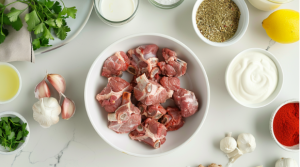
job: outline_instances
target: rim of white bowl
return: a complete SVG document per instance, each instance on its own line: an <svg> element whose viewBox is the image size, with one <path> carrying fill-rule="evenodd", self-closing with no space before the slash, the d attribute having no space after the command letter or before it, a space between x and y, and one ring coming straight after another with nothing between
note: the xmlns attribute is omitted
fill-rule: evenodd
<svg viewBox="0 0 300 167"><path fill-rule="evenodd" d="M222 47L229 46L234 44L240 40L244 35L247 30L249 23L249 11L246 2L243 0L235 0L240 2L241 6L240 7L237 3L235 4L239 7L241 15L242 17L242 14L245 14L245 21L244 19L242 23L241 20L241 16L239 22L239 26L242 26L240 31L232 37L226 41L221 43L219 42L215 42L211 41L203 36L200 32L197 26L196 21L196 14L199 7L203 0L197 0L194 5L192 13L192 22L194 30L200 39L206 43L213 46Z"/></svg>
<svg viewBox="0 0 300 167"><path fill-rule="evenodd" d="M4 62L0 62L0 66L3 65L7 65L14 69L14 71L18 74L19 82L19 88L16 94L10 99L6 101L0 101L0 104L5 104L10 102L17 98L17 97L19 94L21 90L22 86L22 79L20 74L16 67L9 63Z"/></svg>
<svg viewBox="0 0 300 167"><path fill-rule="evenodd" d="M279 62L275 56L270 52L260 48L249 48L237 54L230 62L227 67L225 74L225 82L227 90L231 97L238 103L246 107L251 108L260 108L265 106L271 103L277 98L281 91L284 83L284 74L281 66ZM270 97L278 88L279 90L275 96L274 95L273 99L268 102L264 103L264 100L261 105L253 104L247 104L242 102L235 97L230 89L228 81L229 71L229 70L231 67L233 62L239 57L245 53L251 51L259 51L267 54L264 54L267 56L273 61L277 68L278 74L278 82L276 88L272 94L271 93ZM267 100L266 98L265 102ZM280 77L281 76L283 77ZM257 106L254 106L255 105Z"/></svg>
<svg viewBox="0 0 300 167"><path fill-rule="evenodd" d="M204 67L197 56L196 56L194 52L184 44L178 40L172 37L163 34L155 33L140 33L138 34L130 35L123 38L109 45L106 49L102 51L94 61L91 67L90 68L86 79L84 93L84 98L85 104L87 104L87 90L88 77L89 79L92 74L91 73L91 69L95 66L98 59L100 59L100 55L114 45L120 42L128 39L131 38L139 36L156 36L166 38L175 42L182 46L190 52L197 61L197 62L200 66L200 67L203 71L205 79L207 91L207 104L206 102L207 107L204 114L202 121L196 130L192 135L191 137L187 139L187 140L177 147L173 149L166 152L157 154L149 155L143 155L125 151L125 150L119 148L114 146L110 141L106 140L106 138L102 137L102 134L94 127L96 127L92 121L90 121L91 123L95 130L102 139L111 146L119 151L127 154L130 155L138 157L156 157L168 154L180 148L191 140L199 131L203 125L206 119L208 113L210 101L210 90L209 81L205 70ZM87 114L89 118L89 121L92 116L91 116L88 111ZM86 105L85 106L87 111L91 109Z"/></svg>
<svg viewBox="0 0 300 167"><path fill-rule="evenodd" d="M0 151L0 154L7 155L15 154L16 153L22 150L27 144L29 140L30 136L30 130L29 125L26 119L20 114L14 111L3 111L5 112L0 112L0 118L4 115L9 115L19 117L22 121L23 123L27 123L26 129L27 129L29 133L28 134L24 143L20 143L23 144L17 149L13 151L9 152L4 152Z"/></svg>
<svg viewBox="0 0 300 167"><path fill-rule="evenodd" d="M275 116L279 110L280 108L289 103L299 103L299 99L291 99L289 100L288 100L284 102L272 113L269 124L269 129L272 137L277 144L278 146L287 151L294 152L299 152L299 147L298 145L298 149L292 149L287 147L289 146L285 146L280 143L276 138L273 130L273 123Z"/></svg>

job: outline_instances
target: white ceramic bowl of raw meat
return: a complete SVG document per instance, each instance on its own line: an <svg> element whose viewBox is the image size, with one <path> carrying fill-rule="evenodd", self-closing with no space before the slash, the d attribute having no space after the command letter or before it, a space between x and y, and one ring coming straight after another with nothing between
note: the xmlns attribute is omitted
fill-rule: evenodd
<svg viewBox="0 0 300 167"><path fill-rule="evenodd" d="M86 79L84 96L87 113L90 120L95 130L109 145L122 152L132 155L142 157L151 157L164 155L177 149L187 143L197 134L204 122L208 111L210 99L210 92L208 80L205 70L199 59L197 57L188 47L181 42L171 37L160 34L137 34L122 39L108 46L95 60L90 69ZM95 98L96 94L98 93L106 86L108 79L99 75L105 60L116 52L121 51L127 52L129 49L146 44L155 44L159 46L158 56L161 52L161 49L165 47L169 48L177 52L179 58L188 63L186 75L180 77L182 87L194 92L199 102L199 111L192 116L185 119L185 123L183 127L177 131L167 132L166 141L159 149L155 149L143 143L129 139L128 134L118 134L108 128L107 113L100 105ZM126 72L122 75L122 78L130 82L132 76ZM172 103L172 100L168 100L167 103Z"/></svg>

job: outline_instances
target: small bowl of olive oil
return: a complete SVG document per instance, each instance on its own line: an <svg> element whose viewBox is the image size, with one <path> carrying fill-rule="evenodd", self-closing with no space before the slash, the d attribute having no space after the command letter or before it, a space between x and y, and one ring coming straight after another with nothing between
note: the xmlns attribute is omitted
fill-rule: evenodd
<svg viewBox="0 0 300 167"><path fill-rule="evenodd" d="M8 63L0 62L0 104L3 104L8 103L12 101L17 97L20 92L22 84L21 76L18 70L12 65Z"/></svg>

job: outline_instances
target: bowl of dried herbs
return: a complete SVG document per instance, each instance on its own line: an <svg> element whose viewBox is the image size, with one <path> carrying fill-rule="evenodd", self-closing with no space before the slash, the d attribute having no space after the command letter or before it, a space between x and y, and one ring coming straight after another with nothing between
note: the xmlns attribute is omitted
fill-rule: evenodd
<svg viewBox="0 0 300 167"><path fill-rule="evenodd" d="M208 44L215 46L222 47L231 45L235 43L240 40L245 33L247 29L249 22L249 12L246 4L244 0L197 0L194 6L192 14L192 21L194 29L196 33L202 40Z"/></svg>
<svg viewBox="0 0 300 167"><path fill-rule="evenodd" d="M26 120L23 116L16 112L10 111L6 111L4 112L0 112L0 154L8 155L17 153L18 152L23 149L28 142L29 140L29 134L30 130L28 124Z"/></svg>

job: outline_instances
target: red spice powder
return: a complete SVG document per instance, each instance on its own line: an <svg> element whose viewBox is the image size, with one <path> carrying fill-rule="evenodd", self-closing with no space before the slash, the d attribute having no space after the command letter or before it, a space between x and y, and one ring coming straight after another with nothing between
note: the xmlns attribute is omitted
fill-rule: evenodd
<svg viewBox="0 0 300 167"><path fill-rule="evenodd" d="M273 124L273 130L276 138L282 145L289 146L293 146L299 144L299 103L288 103L280 108L278 112L276 113Z"/></svg>

